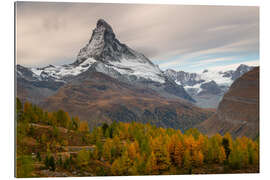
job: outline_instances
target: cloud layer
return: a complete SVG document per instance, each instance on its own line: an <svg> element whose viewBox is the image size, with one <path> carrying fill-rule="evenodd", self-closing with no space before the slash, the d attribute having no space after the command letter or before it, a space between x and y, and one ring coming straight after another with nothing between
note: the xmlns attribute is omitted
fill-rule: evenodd
<svg viewBox="0 0 270 180"><path fill-rule="evenodd" d="M210 6L155 5L115 4L75 3L48 3L18 2L16 8L16 13L17 63L29 66L44 66L50 64L62 64L74 62L79 51L89 40L98 19L103 18L111 25L118 39L132 48L144 54L163 69L170 68L196 71L206 67L211 67L259 60L259 7Z"/></svg>

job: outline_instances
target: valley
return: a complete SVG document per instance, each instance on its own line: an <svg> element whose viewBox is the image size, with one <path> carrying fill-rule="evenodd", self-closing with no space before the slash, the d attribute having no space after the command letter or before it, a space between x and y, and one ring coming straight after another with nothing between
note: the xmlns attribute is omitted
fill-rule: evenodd
<svg viewBox="0 0 270 180"><path fill-rule="evenodd" d="M75 60L71 64L57 65L50 65L43 67L27 67L17 64L16 69L16 118L17 126L16 153L17 177L55 177L80 176L142 175L191 174L226 173L259 173L259 68L242 64L232 70L215 71L207 68L201 72L193 73L170 69L162 70L147 57L119 41L111 26L104 19L99 19L87 43L79 51Z"/></svg>

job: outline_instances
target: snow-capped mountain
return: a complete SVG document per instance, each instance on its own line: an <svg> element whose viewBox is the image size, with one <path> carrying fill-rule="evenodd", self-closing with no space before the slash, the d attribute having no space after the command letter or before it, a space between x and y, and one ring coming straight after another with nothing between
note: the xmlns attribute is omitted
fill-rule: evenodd
<svg viewBox="0 0 270 180"><path fill-rule="evenodd" d="M242 64L235 70L224 71L206 70L200 73L190 73L182 71L176 71L169 69L164 72L167 77L173 80L178 84L183 86L188 93L197 101L197 105L204 107L216 107L224 94L228 90L230 86L234 81L245 73L249 71L255 67L253 67Z"/></svg>
<svg viewBox="0 0 270 180"><path fill-rule="evenodd" d="M45 98L57 91L58 88L69 82L77 76L87 71L93 71L102 73L120 81L128 84L143 88L151 89L155 91L163 97L175 99L176 98L184 99L193 102L197 101L197 105L203 107L216 107L223 94L226 92L233 81L252 68L245 65L241 65L235 70L221 72L221 71L204 70L202 73L190 73L182 71L176 71L169 69L163 72L144 55L132 49L118 40L111 26L102 19L97 21L96 27L93 31L90 39L84 47L80 49L76 59L73 63L59 66L51 65L41 68L26 68L17 64L17 77L23 79L21 86L30 89L32 94L36 86L40 91L34 94L42 94ZM42 93L43 89L48 93Z"/></svg>
<svg viewBox="0 0 270 180"><path fill-rule="evenodd" d="M123 75L132 76L149 80L161 83L165 83L165 78L162 73L158 66L154 64L142 54L139 53L133 50L124 44L120 43L116 38L114 33L110 25L103 20L101 18L97 23L96 27L93 31L90 41L80 50L76 60L74 63L68 65L56 66L50 65L46 67L42 68L31 68L32 72L41 80L48 79L60 80L64 81L65 78L75 76L87 70L91 66L95 63L99 64L95 70L105 73L109 73L114 70Z"/></svg>
<svg viewBox="0 0 270 180"><path fill-rule="evenodd" d="M139 53L133 50L124 44L120 43L115 37L115 35L110 25L103 20L101 18L97 23L96 27L93 31L90 41L80 50L76 60L74 63L68 65L56 66L50 65L46 67L42 68L31 68L31 70L40 80L49 79L59 80L64 81L68 77L75 76L87 70L91 66L95 63L98 63L96 70L105 73L113 73L109 75L113 75L114 70L123 75L132 76L138 78L142 78L153 81L161 83L165 83L165 78L162 73L158 66L154 64L142 54Z"/></svg>
<svg viewBox="0 0 270 180"><path fill-rule="evenodd" d="M158 66L154 64L142 54L130 48L126 45L121 43L116 37L110 25L102 19L97 21L96 27L93 31L89 41L79 52L75 61L70 64L58 66L51 65L41 68L26 68L33 73L30 75L33 77L30 81L38 81L45 82L50 81L67 83L75 77L89 70L103 73L111 77L126 83L152 89L156 91L162 96L170 98L179 98L195 102L186 92L183 87L167 77L159 68ZM19 67L16 72L21 73Z"/></svg>

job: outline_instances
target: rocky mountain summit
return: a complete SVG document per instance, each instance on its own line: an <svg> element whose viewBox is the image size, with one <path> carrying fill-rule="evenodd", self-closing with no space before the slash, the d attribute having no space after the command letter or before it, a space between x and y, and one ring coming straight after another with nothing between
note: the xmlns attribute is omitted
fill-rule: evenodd
<svg viewBox="0 0 270 180"><path fill-rule="evenodd" d="M93 31L91 38L89 42L86 46L81 49L77 57L77 62L76 60L75 64L79 64L89 58L93 58L97 60L105 63L116 62L121 62L122 59L126 59L140 62L141 63L148 64L154 66L154 64L143 55L133 50L124 44L121 43L116 37L110 25L102 19L100 19L97 23L96 27Z"/></svg>

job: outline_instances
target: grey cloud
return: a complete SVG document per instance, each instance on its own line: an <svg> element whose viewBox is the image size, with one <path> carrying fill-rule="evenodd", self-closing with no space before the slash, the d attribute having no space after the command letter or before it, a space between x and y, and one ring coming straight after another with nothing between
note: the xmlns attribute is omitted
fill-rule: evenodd
<svg viewBox="0 0 270 180"><path fill-rule="evenodd" d="M70 62L74 60L80 48L84 46L89 40L98 19L102 18L111 24L118 39L122 42L142 53L154 61L157 59L166 61L167 58L179 55L195 54L200 51L211 49L222 48L243 41L247 41L250 43L234 46L243 52L251 52L258 53L259 41L259 8L255 7L211 6L153 5L117 4L75 3L34 3L30 2L24 3L19 2L17 5L17 51L23 53L18 53L18 63L26 64L30 66L37 66L40 64L58 64L61 62ZM22 56L19 54L27 54L27 56Z"/></svg>

